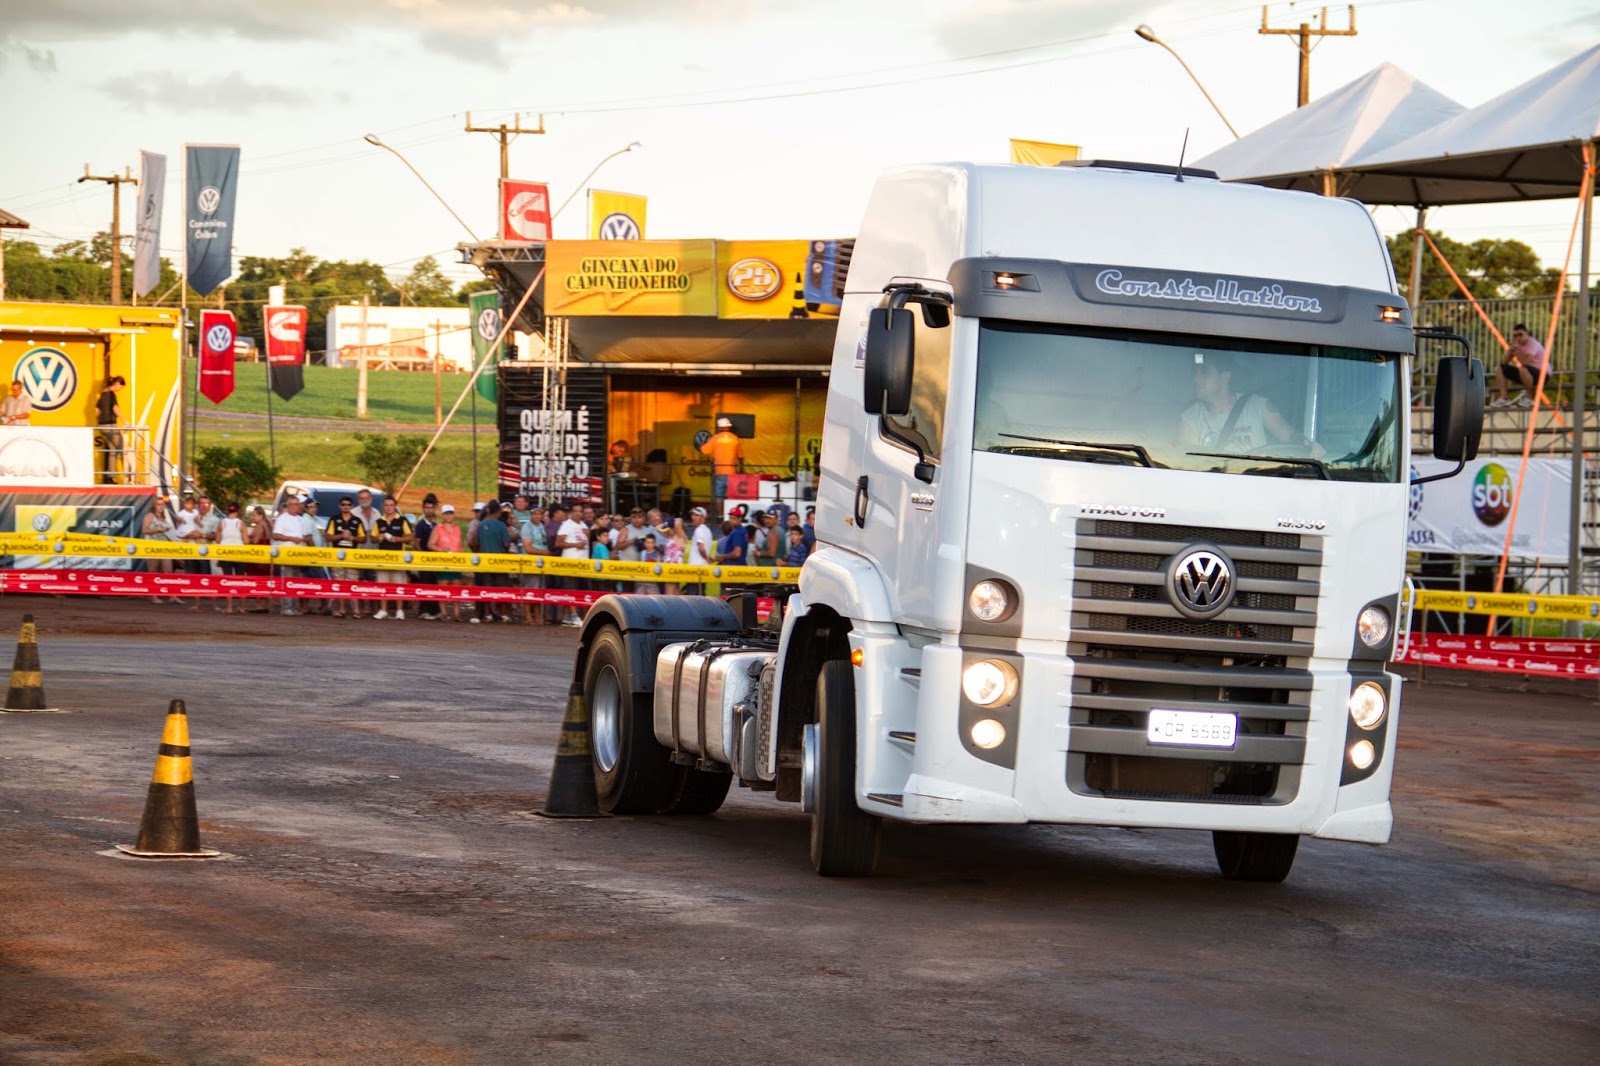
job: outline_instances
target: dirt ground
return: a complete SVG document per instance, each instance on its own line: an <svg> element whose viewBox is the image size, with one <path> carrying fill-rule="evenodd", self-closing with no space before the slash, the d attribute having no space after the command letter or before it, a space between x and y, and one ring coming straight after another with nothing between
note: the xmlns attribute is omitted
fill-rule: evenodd
<svg viewBox="0 0 1600 1066"><path fill-rule="evenodd" d="M147 603L9 597L0 601L0 637L14 633L24 610L37 616L47 693L67 714L0 717L0 1064L697 1062L912 1063L1594 1062L1600 1053L1600 910L1597 905L1600 712L1591 695L1538 695L1432 683L1405 688L1395 792L1396 838L1383 849L1308 840L1286 885L1253 887L1219 881L1204 834L1049 827L889 827L880 876L857 882L817 879L805 860L806 823L795 807L737 790L716 817L546 821L529 813L542 802L576 639L571 629L222 614ZM204 843L232 857L209 863L147 864L100 854L135 835L168 699L187 700Z"/></svg>

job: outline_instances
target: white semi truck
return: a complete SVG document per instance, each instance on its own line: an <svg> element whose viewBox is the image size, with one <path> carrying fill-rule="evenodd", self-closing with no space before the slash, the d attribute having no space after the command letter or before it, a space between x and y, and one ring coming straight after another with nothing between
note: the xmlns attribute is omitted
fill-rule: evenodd
<svg viewBox="0 0 1600 1066"><path fill-rule="evenodd" d="M712 597L606 596L588 612L574 674L590 712L593 768L600 808L616 814L711 813L737 783L800 803L811 816L811 861L822 875L870 875L884 819L916 823L1053 823L1211 830L1222 875L1239 880L1282 881L1303 835L1376 844L1387 841L1400 681L1388 672L1404 569L1415 335L1382 239L1358 202L1216 182L1213 175L1144 164L1091 163L1048 168L946 164L902 168L877 182L853 252L831 368L813 551L779 617L758 628L749 612ZM1476 359L1441 357L1434 411L1435 455L1460 462L1475 454L1482 417L1483 369Z"/></svg>

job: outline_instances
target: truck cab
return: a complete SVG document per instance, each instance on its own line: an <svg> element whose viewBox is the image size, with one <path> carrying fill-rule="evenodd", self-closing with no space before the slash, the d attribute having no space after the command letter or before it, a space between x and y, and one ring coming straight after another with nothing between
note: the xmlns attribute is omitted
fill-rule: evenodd
<svg viewBox="0 0 1600 1066"><path fill-rule="evenodd" d="M756 634L637 639L657 740L669 763L799 799L812 815L812 857L821 873L870 873L880 822L1057 823L1211 830L1224 876L1274 882L1288 875L1301 835L1378 844L1387 840L1400 681L1388 672L1404 571L1413 328L1381 237L1358 202L1216 182L1212 175L1138 164L1093 163L1049 168L944 164L904 168L879 180L854 247L835 346L823 438L814 551L770 647ZM1482 366L1456 357L1439 392L1436 455L1470 458L1482 410ZM711 676L715 649L732 658L761 653L708 690L682 691L684 674ZM591 627L620 624L603 601L590 614ZM720 748L706 742L725 702Z"/></svg>

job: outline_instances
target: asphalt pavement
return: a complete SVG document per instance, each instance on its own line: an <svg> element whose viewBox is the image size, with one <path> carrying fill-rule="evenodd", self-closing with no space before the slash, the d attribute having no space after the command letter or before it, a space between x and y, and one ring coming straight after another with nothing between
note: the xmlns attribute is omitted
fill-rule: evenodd
<svg viewBox="0 0 1600 1066"><path fill-rule="evenodd" d="M36 614L47 694L64 715L0 716L0 1064L321 1063L1591 1063L1600 1058L1599 713L1592 694L1534 695L1432 684L1406 688L1393 843L1381 848L1308 840L1286 885L1221 882L1204 833L1042 827L888 828L879 876L861 881L821 880L808 869L805 820L796 807L738 789L716 817L551 821L539 818L576 641L561 628L218 615L150 604L12 597L0 602L0 640L11 640L24 609ZM206 863L140 863L101 854L135 835L169 699L187 701L203 842L230 857Z"/></svg>

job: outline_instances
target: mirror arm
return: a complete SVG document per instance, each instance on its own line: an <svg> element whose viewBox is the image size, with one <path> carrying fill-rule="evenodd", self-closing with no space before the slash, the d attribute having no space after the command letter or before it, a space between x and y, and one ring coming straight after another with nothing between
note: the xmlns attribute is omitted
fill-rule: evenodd
<svg viewBox="0 0 1600 1066"><path fill-rule="evenodd" d="M914 476L921 482L932 484L935 466L927 461L925 453L918 443L897 431L886 416L880 415L880 429L884 436L913 450L918 458L913 470Z"/></svg>
<svg viewBox="0 0 1600 1066"><path fill-rule="evenodd" d="M1455 467L1448 471L1426 476L1417 477L1410 480L1410 485L1417 485L1450 478L1459 474L1465 468L1465 460L1458 460Z"/></svg>

